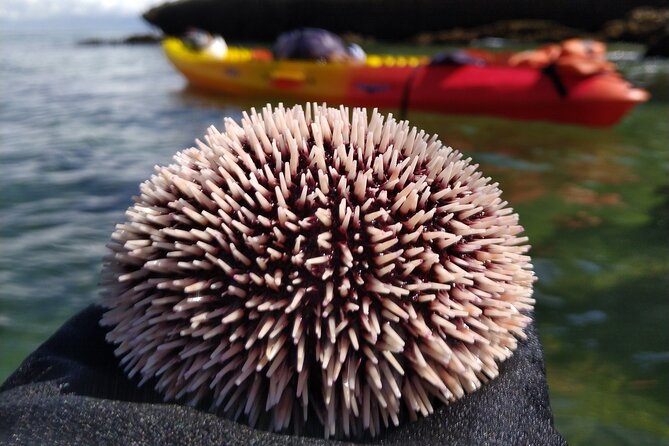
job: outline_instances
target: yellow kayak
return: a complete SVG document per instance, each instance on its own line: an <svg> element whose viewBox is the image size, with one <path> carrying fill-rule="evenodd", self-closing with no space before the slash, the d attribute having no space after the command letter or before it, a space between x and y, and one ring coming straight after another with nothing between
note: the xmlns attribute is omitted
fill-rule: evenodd
<svg viewBox="0 0 669 446"><path fill-rule="evenodd" d="M368 55L364 62L323 62L308 60L277 60L265 49L230 47L222 59L203 52L190 49L179 39L169 38L163 41L163 48L168 58L193 86L204 90L245 97L278 98L298 102L313 101L357 106L397 108L455 114L485 115L527 120L545 120L595 126L608 126L616 123L635 105L648 99L647 92L633 87L613 70L586 76L567 72L559 76L542 68L494 63L482 65L433 65L428 56L402 56ZM487 57L479 51L477 57Z"/></svg>

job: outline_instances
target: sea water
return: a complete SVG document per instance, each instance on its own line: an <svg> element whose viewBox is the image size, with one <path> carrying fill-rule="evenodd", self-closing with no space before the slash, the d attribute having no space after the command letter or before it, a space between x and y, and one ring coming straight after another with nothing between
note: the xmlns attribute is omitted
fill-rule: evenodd
<svg viewBox="0 0 669 446"><path fill-rule="evenodd" d="M407 116L414 125L439 134L442 141L465 152L503 188L504 196L517 211L530 239L536 272L536 316L545 354L551 400L557 427L572 445L656 444L669 442L669 253L669 62L640 59L639 48L618 45L612 53L633 80L651 89L655 99L633 111L620 125L610 129L590 129L562 125L416 113ZM96 300L102 260L115 223L122 221L140 182L152 175L153 165L169 163L175 151L186 148L212 124L221 127L223 116L239 119L243 109L265 104L263 100L240 101L193 92L165 59L159 46L80 46L76 41L101 34L66 31L1 31L0 44L0 381L4 380L20 362L70 316ZM397 52L404 48L385 46L380 51Z"/></svg>

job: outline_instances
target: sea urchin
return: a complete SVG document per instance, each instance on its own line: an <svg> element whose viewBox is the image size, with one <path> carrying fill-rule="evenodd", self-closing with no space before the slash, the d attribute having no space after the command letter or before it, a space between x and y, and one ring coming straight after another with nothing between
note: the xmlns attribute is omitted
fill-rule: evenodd
<svg viewBox="0 0 669 446"><path fill-rule="evenodd" d="M454 401L498 374L498 363L511 355L528 322L534 276L518 217L500 197L502 191L456 151L404 122L373 112L369 121L365 109L338 109L307 105L306 110L265 107L261 113L244 114L240 125L226 118L224 134L211 127L203 143L175 155L175 164L157 168L157 173L141 185L141 193L113 235L103 277L105 314L101 323L112 328L107 335L129 376L140 375L143 383L152 379L165 400L180 400L268 430L303 432L307 418L318 418L323 436L350 437L378 434L385 425L432 412L435 400Z"/></svg>

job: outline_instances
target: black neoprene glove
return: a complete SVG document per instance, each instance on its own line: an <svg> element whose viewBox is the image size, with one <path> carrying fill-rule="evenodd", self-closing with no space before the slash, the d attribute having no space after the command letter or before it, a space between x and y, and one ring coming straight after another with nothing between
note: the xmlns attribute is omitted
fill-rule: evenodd
<svg viewBox="0 0 669 446"><path fill-rule="evenodd" d="M257 430L189 407L164 403L148 384L140 388L124 375L113 352L113 346L105 341L105 329L98 325L103 309L93 305L72 318L22 363L0 388L0 445L125 445L323 445L342 444L335 441L276 434ZM533 323L526 330L528 340L520 342L516 353L501 365L499 376L475 392L450 405L438 408L432 415L387 431L374 443L388 445L562 445L567 443L553 427L542 352Z"/></svg>

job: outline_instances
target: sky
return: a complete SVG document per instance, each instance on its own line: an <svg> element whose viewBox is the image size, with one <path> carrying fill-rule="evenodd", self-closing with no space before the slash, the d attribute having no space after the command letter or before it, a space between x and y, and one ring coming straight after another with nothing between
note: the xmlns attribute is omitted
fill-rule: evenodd
<svg viewBox="0 0 669 446"><path fill-rule="evenodd" d="M108 18L135 18L152 6L166 2L163 0L1 0L0 5L0 20L7 22L23 22L57 20L62 20L70 17L74 18L85 17Z"/></svg>

